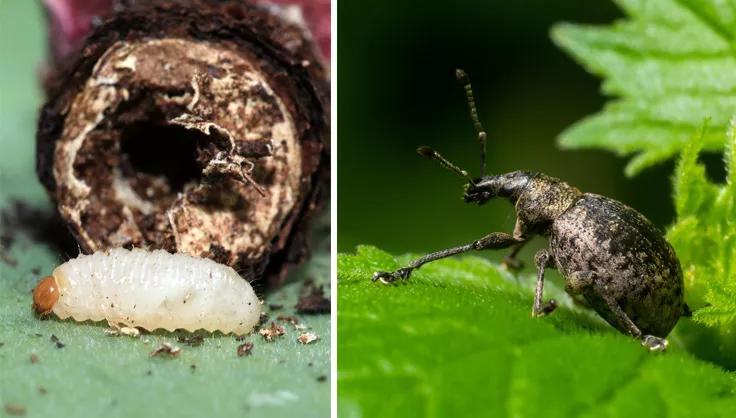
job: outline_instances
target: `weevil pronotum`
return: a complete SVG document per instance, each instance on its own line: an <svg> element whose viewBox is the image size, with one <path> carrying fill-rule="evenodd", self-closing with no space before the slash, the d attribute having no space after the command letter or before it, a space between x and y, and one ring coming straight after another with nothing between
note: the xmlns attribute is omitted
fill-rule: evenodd
<svg viewBox="0 0 736 418"><path fill-rule="evenodd" d="M668 346L665 338L681 316L690 313L683 296L683 276L677 256L658 228L637 211L613 199L581 191L558 179L540 173L521 171L485 176L486 134L479 120L469 78L463 70L457 70L456 75L465 90L471 116L481 148L481 176L475 179L428 147L419 147L418 153L439 163L467 180L464 197L465 202L482 205L493 197L503 197L515 204L516 222L513 233L494 232L468 244L428 254L393 272L376 272L372 279L388 283L409 278L412 271L431 261L474 250L513 248L504 261L510 265L517 263L515 258L521 248L535 235L549 237L549 248L540 250L534 257L537 270L537 276L532 315L536 317L551 313L558 306L555 300L542 302L545 268L557 268L565 279L565 290L572 295L578 295L606 321L620 331L640 340L642 344L652 350L664 350Z"/></svg>

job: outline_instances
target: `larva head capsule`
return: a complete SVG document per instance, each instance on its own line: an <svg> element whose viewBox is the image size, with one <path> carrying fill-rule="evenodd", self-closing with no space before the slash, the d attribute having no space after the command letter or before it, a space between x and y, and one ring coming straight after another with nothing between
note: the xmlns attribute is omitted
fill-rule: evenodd
<svg viewBox="0 0 736 418"><path fill-rule="evenodd" d="M59 291L57 283L53 276L46 276L39 281L33 292L33 308L36 313L42 316L49 314L59 298Z"/></svg>

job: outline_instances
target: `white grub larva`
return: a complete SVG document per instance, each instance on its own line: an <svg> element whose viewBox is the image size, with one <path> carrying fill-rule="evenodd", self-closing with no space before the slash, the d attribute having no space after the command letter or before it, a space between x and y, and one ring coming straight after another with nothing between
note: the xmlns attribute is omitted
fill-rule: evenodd
<svg viewBox="0 0 736 418"><path fill-rule="evenodd" d="M91 255L82 255L57 267L50 276L43 278L33 291L34 310L41 315L53 313L61 319L72 318L78 321L97 321L106 320L110 323L142 328L150 331L160 328L172 331L176 329L218 331L240 335L249 333L260 319L261 305L251 286L230 267L205 259L182 254L171 254L163 250L147 251L139 249L129 250L119 248L106 251L99 251Z"/></svg>

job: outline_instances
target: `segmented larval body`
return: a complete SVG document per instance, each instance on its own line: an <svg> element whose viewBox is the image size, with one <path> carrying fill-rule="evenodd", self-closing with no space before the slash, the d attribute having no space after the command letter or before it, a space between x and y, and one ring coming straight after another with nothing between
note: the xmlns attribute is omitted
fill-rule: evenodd
<svg viewBox="0 0 736 418"><path fill-rule="evenodd" d="M112 249L107 251L98 251L91 255L82 255L61 265L54 270L53 277L58 290L58 299L49 309L61 319L72 318L78 321L91 320L95 321L106 320L111 323L143 328L149 330L160 328L168 330L183 329L190 331L201 329L226 333L244 334L250 332L258 322L261 310L259 300L248 282L239 276L232 268L204 258L198 258L183 254L171 254L162 250L149 251L141 250Z"/></svg>

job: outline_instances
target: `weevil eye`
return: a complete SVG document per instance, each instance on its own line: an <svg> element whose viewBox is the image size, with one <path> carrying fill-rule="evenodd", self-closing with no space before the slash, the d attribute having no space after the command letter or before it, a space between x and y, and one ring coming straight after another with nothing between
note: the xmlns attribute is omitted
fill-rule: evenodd
<svg viewBox="0 0 736 418"><path fill-rule="evenodd" d="M46 315L51 312L53 307L59 298L59 293L58 286L55 279L51 276L47 276L39 281L33 292L33 308L36 313L40 315Z"/></svg>
<svg viewBox="0 0 736 418"><path fill-rule="evenodd" d="M476 203L479 205L481 205L488 201L492 196L484 187L479 187L475 184L471 183L465 186L464 193L464 199L466 203Z"/></svg>

